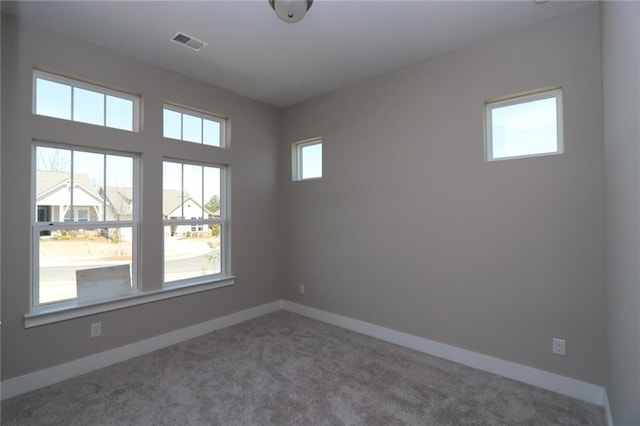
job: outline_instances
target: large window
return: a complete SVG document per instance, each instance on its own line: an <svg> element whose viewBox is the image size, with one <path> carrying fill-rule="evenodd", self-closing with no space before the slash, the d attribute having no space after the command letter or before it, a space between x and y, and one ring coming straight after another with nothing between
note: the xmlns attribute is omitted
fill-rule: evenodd
<svg viewBox="0 0 640 426"><path fill-rule="evenodd" d="M104 151L80 149L58 145L34 144L32 165L34 181L32 204L33 220L33 257L32 306L36 308L43 305L60 304L80 305L103 300L111 299L131 293L137 287L136 270L138 223L136 219L138 159L136 155Z"/></svg>
<svg viewBox="0 0 640 426"><path fill-rule="evenodd" d="M164 234L164 279L165 285L192 283L209 280L214 276L226 273L226 230L225 168L220 166L190 163L174 160L166 160L163 164L163 210Z"/></svg>
<svg viewBox="0 0 640 426"><path fill-rule="evenodd" d="M232 285L229 250L229 215L226 165L215 164L217 156L226 152L216 148L225 146L225 119L163 104L149 106L147 113L163 119L164 136L209 146L182 144L178 155L171 143L139 143L140 135L129 132L138 131L141 98L57 75L34 70L33 75L33 114L95 125L85 127L82 138L70 127L60 134L67 134L70 139L44 142L32 135L30 218L31 224L31 309L25 316L25 326L30 327ZM143 211L147 218L159 215L162 208L162 222L143 223ZM57 129L61 121L41 120L39 124ZM142 186L143 182L152 183L161 172L163 176L162 188L153 184ZM130 131L106 131L106 126ZM168 158L170 151L179 156L180 160ZM142 264L140 254L144 252L148 261ZM205 151L209 163L201 162ZM139 176L144 170L146 178Z"/></svg>
<svg viewBox="0 0 640 426"><path fill-rule="evenodd" d="M322 139L318 138L292 143L292 179L296 181L312 179L317 179L322 177Z"/></svg>
<svg viewBox="0 0 640 426"><path fill-rule="evenodd" d="M129 94L39 71L34 71L34 97L33 110L35 114L124 130L131 131L139 131L140 98Z"/></svg>
<svg viewBox="0 0 640 426"><path fill-rule="evenodd" d="M226 121L219 117L169 105L165 105L163 111L163 137L195 143L219 147L224 147Z"/></svg>
<svg viewBox="0 0 640 426"><path fill-rule="evenodd" d="M486 159L489 161L523 157L558 154L563 152L562 93L560 88L540 91L500 99L487 102L485 108L485 122L486 134L485 138L486 152Z"/></svg>

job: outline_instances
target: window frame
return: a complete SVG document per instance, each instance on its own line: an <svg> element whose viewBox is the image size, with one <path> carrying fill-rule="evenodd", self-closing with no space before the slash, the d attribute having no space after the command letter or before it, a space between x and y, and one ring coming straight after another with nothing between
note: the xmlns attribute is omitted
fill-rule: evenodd
<svg viewBox="0 0 640 426"><path fill-rule="evenodd" d="M320 176L307 178L303 178L303 150L304 148L316 145L320 145L322 151L323 141L322 137L315 137L292 143L291 153L292 159L292 181L296 182L301 181L319 180L323 178L323 169L324 155L322 158L321 165Z"/></svg>
<svg viewBox="0 0 640 426"><path fill-rule="evenodd" d="M162 239L163 243L162 252L162 288L166 290L189 287L194 287L218 281L232 279L231 268L230 204L229 199L229 165L188 160L181 158L163 157L162 162L164 171L164 163L169 162L181 164L184 172L184 165L190 165L214 168L218 168L220 172L220 218L184 219L162 219L161 231L164 235L165 227L178 226L189 226L198 228L201 226L216 225L220 226L220 273L169 281L165 281L164 236ZM184 181L181 189L184 195ZM164 185L162 189L164 197Z"/></svg>
<svg viewBox="0 0 640 426"><path fill-rule="evenodd" d="M133 94L86 82L79 80L40 70L34 68L32 80L32 113L39 116L52 118L79 123L136 133L140 133L141 109L141 97ZM38 78L44 80L66 85L71 87L71 119L47 116L37 113L37 82ZM73 114L74 96L73 88L77 88L94 92L104 95L103 124L95 124L74 120ZM107 96L110 96L132 101L132 110L133 115L132 120L132 129L130 130L115 127L107 126L107 107L106 109Z"/></svg>
<svg viewBox="0 0 640 426"><path fill-rule="evenodd" d="M30 208L31 234L30 255L31 259L30 296L30 315L34 316L43 313L66 310L110 302L114 300L125 299L141 292L140 281L140 245L141 241L140 204L141 187L140 180L141 157L138 153L126 152L82 146L78 146L34 140L31 149L31 185ZM64 216L59 222L50 221L38 222L37 193L36 189L37 181L37 147L68 150L75 152L83 152L132 158L132 218L128 220L106 220L106 215L103 220L89 221L66 221ZM72 299L63 299L51 302L40 303L40 267L39 250L41 232L74 229L79 230L97 228L128 228L132 228L132 237L131 282L132 286L131 295L127 295L84 303L80 302L77 297ZM71 166L70 175L74 173L73 166ZM74 209L77 207L71 204L70 209Z"/></svg>
<svg viewBox="0 0 640 426"><path fill-rule="evenodd" d="M162 114L163 114L162 129L163 138L165 139L190 143L215 148L228 148L227 134L228 118L223 117L212 113L204 112L165 102L163 105ZM179 139L167 136L164 135L164 111L167 110L181 114L180 137ZM184 124L183 115L186 115L202 119L200 132L201 142L192 142L194 141L184 139ZM204 143L204 119L218 123L220 127L220 145L212 145Z"/></svg>
<svg viewBox="0 0 640 426"><path fill-rule="evenodd" d="M534 90L485 101L484 110L484 122L485 160L489 162L534 157L559 155L564 153L564 135L563 112L563 100L562 87L558 86L553 86ZM530 154L506 156L502 157L494 157L493 152L493 134L492 111L495 109L537 101L545 99L555 99L556 105L556 127L557 149L553 151Z"/></svg>

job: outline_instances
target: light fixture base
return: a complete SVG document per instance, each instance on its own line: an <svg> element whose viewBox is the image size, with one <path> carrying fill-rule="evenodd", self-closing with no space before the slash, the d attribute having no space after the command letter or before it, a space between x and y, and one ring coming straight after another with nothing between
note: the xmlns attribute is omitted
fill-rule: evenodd
<svg viewBox="0 0 640 426"><path fill-rule="evenodd" d="M284 22L293 23L300 21L313 4L313 0L267 0L279 18Z"/></svg>

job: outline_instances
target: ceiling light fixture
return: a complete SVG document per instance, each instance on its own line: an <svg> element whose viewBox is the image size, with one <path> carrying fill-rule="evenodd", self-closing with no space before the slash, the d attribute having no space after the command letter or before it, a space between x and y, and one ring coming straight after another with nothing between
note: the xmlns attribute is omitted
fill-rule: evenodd
<svg viewBox="0 0 640 426"><path fill-rule="evenodd" d="M312 5L313 0L269 0L269 3L281 20L290 23L294 23L300 21L305 15Z"/></svg>

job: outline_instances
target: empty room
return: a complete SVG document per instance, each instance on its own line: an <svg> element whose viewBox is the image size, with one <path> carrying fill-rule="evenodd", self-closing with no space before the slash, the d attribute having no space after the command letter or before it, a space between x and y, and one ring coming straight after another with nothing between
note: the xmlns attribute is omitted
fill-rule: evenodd
<svg viewBox="0 0 640 426"><path fill-rule="evenodd" d="M6 425L640 425L640 2L527 0L507 1L242 0L235 1L1 1L0 134L1 424Z"/></svg>

